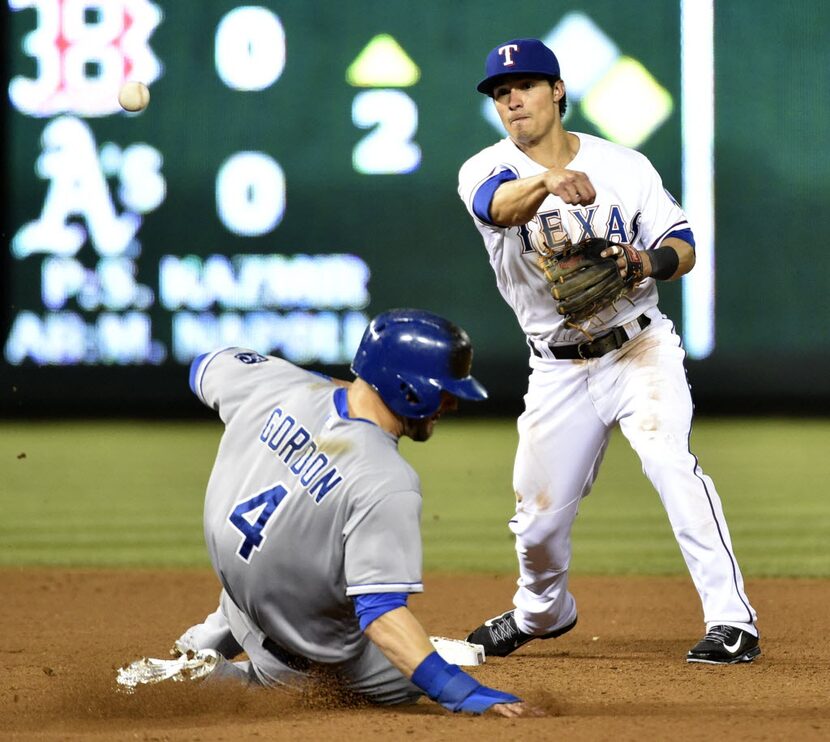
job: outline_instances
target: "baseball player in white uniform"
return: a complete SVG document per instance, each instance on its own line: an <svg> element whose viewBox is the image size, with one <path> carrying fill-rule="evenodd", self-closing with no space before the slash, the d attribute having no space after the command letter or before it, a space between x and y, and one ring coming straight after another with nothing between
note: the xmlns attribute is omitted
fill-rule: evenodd
<svg viewBox="0 0 830 742"><path fill-rule="evenodd" d="M238 348L220 350L197 358L191 366L190 386L201 401L218 412L225 426L205 498L204 531L212 565L223 587L218 611L183 634L176 644L180 651L214 649L223 655L211 677L229 676L266 686L295 685L321 669L335 674L346 688L380 704L412 703L425 694L451 710L478 713L491 709L504 716L521 716L527 707L515 696L488 688L440 657L407 605L408 595L422 591L420 523L421 497L418 475L397 452L400 435L426 441L441 413L455 408L458 399L481 400L487 392L470 374L473 349L465 332L445 319L421 310L394 310L377 316L366 330L353 363L354 383L342 382L297 367L281 359ZM245 650L247 662L227 661Z"/></svg>
<svg viewBox="0 0 830 742"><path fill-rule="evenodd" d="M746 595L717 491L688 448L693 409L684 366L684 351L670 321L659 311L657 281L677 279L694 267L694 237L683 210L662 186L661 178L643 154L593 136L566 131L561 122L567 99L556 56L540 40L530 38L507 41L489 52L479 91L491 97L508 136L470 158L459 171L459 194L482 237L501 294L514 311L529 344L531 373L523 415L518 419L519 442L514 467L515 515L510 521L519 562L519 577L514 609L487 621L467 638L484 645L487 654L505 656L532 639L558 637L576 625L577 605L568 587L572 527L581 499L590 492L614 426L618 424L642 462L643 470L659 494L703 606L706 634L686 655L689 662L728 664L752 661L760 652L755 612ZM600 312L586 328L567 324L559 313L536 259L538 253L550 255L591 236L635 246L643 262L645 278L622 300ZM604 254L617 257L622 249L612 247ZM624 277L626 260L616 259Z"/></svg>

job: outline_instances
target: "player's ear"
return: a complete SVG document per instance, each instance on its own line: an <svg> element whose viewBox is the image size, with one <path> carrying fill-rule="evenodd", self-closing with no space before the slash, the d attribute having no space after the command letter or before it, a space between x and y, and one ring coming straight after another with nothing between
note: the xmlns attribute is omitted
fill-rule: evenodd
<svg viewBox="0 0 830 742"><path fill-rule="evenodd" d="M565 95L565 88L563 80L559 79L551 82L551 86L553 91L553 96L554 102L558 103Z"/></svg>

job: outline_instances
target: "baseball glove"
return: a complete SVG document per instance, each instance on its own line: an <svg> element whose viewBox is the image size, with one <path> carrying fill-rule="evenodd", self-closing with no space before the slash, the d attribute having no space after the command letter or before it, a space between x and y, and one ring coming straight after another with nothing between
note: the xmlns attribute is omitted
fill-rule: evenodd
<svg viewBox="0 0 830 742"><path fill-rule="evenodd" d="M589 238L567 248L561 253L550 256L540 256L539 264L549 285L552 296L557 302L557 311L571 323L576 324L589 319L605 308L612 305L627 293L633 285L643 278L643 266L641 257L635 248L601 238ZM621 277L617 259L625 257L627 269L625 277ZM601 252L610 247L619 248L616 255L601 258Z"/></svg>

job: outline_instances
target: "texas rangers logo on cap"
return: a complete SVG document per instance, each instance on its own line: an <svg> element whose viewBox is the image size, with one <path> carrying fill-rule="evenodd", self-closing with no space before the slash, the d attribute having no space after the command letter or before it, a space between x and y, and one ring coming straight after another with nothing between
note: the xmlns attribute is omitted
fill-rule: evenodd
<svg viewBox="0 0 830 742"><path fill-rule="evenodd" d="M520 50L518 44L511 43L497 48L497 52L503 59L503 66L508 67L514 65L515 63L512 57L512 52Z"/></svg>
<svg viewBox="0 0 830 742"><path fill-rule="evenodd" d="M552 51L540 40L533 38L511 40L497 46L488 54L485 65L485 78L478 84L477 89L486 95L490 95L496 78L509 74L519 74L540 75L551 78L560 78L560 70L558 60Z"/></svg>

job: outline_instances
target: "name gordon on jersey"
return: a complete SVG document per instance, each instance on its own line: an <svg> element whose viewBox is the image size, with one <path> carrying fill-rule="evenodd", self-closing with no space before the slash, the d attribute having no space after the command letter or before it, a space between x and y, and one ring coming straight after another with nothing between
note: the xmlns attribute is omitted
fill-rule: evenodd
<svg viewBox="0 0 830 742"><path fill-rule="evenodd" d="M277 406L270 414L259 436L259 440L270 448L274 454L286 464L302 486L307 489L308 494L319 504L327 494L344 481L335 465L329 466L329 457L319 449L319 445L312 438L310 433L289 413Z"/></svg>

